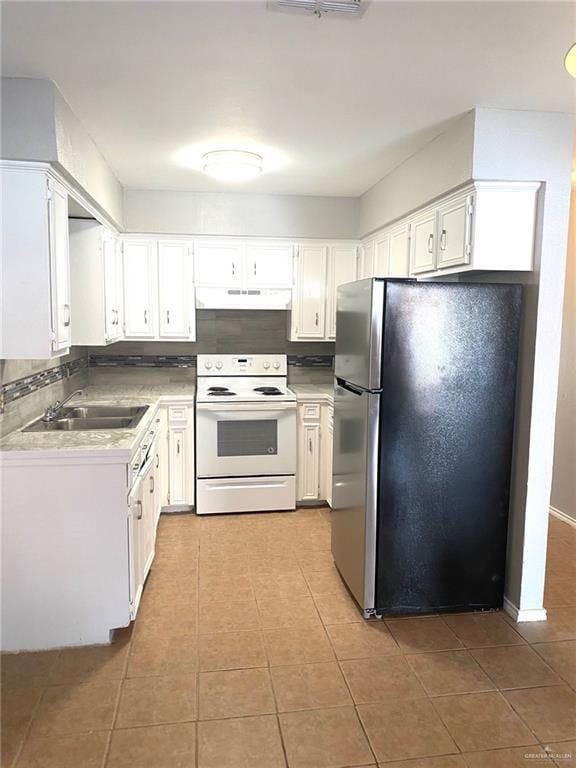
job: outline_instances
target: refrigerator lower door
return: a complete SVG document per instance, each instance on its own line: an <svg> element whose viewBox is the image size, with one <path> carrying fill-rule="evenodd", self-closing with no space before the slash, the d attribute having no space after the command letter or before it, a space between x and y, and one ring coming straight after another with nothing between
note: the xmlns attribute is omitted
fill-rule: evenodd
<svg viewBox="0 0 576 768"><path fill-rule="evenodd" d="M375 605L375 579L376 559L378 462L379 396L345 383L339 383L335 386L332 521L332 553L337 567L344 581L367 617L373 614Z"/></svg>

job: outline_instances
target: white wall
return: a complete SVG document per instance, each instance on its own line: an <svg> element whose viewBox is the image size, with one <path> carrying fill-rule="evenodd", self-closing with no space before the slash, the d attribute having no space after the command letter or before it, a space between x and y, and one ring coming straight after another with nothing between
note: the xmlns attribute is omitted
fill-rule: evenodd
<svg viewBox="0 0 576 768"><path fill-rule="evenodd" d="M576 170L573 177L569 239L566 275L560 364L553 475L551 505L576 521L576 336Z"/></svg>
<svg viewBox="0 0 576 768"><path fill-rule="evenodd" d="M360 199L359 234L363 237L394 220L401 217L447 191L472 179L475 115L472 111L454 120L446 130L402 163L363 195Z"/></svg>
<svg viewBox="0 0 576 768"><path fill-rule="evenodd" d="M128 232L136 232L223 235L352 238L356 236L358 226L359 198L299 196L233 193L193 193L170 191L126 190L124 199L125 227Z"/></svg>
<svg viewBox="0 0 576 768"><path fill-rule="evenodd" d="M2 78L1 85L2 128L1 155L3 159L51 162L82 190L95 206L103 211L120 228L123 221L123 202L122 187L108 166L104 158L53 82L46 80L27 78Z"/></svg>

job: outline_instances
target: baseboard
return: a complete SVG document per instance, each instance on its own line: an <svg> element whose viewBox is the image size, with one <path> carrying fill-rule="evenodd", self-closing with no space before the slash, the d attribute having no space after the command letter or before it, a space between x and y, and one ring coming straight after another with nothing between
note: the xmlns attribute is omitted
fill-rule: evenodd
<svg viewBox="0 0 576 768"><path fill-rule="evenodd" d="M192 512L194 506L185 504L175 504L173 505L168 505L161 508L161 514L174 514L186 512Z"/></svg>
<svg viewBox="0 0 576 768"><path fill-rule="evenodd" d="M537 609L520 609L504 596L503 608L505 612L517 622L538 622L547 620L547 612L545 608Z"/></svg>
<svg viewBox="0 0 576 768"><path fill-rule="evenodd" d="M572 527L576 528L576 520L559 510L554 507L550 506L549 509L550 514L555 517L566 523Z"/></svg>

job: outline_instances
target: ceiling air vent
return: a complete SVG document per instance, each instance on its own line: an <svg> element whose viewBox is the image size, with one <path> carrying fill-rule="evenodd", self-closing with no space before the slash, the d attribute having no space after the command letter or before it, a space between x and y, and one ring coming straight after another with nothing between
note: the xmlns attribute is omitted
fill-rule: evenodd
<svg viewBox="0 0 576 768"><path fill-rule="evenodd" d="M299 8L313 12L315 15L320 16L324 13L328 12L359 13L361 10L361 4L362 0L276 0L277 5L283 7Z"/></svg>

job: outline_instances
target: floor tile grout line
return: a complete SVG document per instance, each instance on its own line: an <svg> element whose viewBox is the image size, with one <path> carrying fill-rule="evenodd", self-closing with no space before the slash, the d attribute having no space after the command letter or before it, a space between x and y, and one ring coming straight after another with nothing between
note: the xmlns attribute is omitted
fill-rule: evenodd
<svg viewBox="0 0 576 768"><path fill-rule="evenodd" d="M18 762L26 744L30 737L31 730L35 719L40 707L48 686L42 688L41 693L31 714L30 719L25 730L19 746L14 756L12 763L13 767L17 766Z"/></svg>

